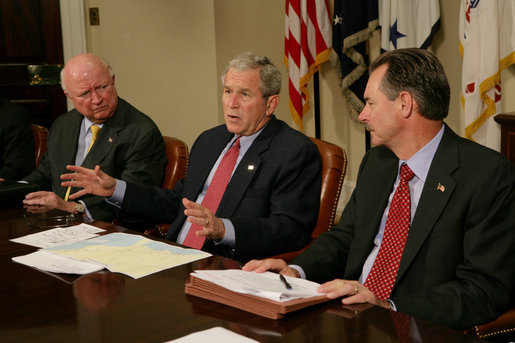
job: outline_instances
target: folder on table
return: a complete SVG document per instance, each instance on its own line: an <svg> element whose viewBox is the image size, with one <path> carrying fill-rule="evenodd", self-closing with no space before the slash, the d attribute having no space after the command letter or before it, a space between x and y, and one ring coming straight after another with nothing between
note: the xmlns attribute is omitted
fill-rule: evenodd
<svg viewBox="0 0 515 343"><path fill-rule="evenodd" d="M229 287L198 277L197 273L192 273L186 283L185 292L188 294L224 304L230 306L265 317L273 319L277 319L282 318L285 314L316 304L331 300L323 294L315 295L306 295L289 300L274 300L264 297L258 289L253 290L247 289L243 293L241 289L227 288ZM293 291L299 287L300 282L307 283L311 283L305 280L289 278L288 281L293 285ZM231 272L240 273L250 273L237 270L229 270ZM281 282L276 274L272 274L277 276L277 283ZM229 272L227 271L209 271L212 272ZM268 275L269 279L263 282L270 282L270 276ZM285 294L289 292L285 289Z"/></svg>

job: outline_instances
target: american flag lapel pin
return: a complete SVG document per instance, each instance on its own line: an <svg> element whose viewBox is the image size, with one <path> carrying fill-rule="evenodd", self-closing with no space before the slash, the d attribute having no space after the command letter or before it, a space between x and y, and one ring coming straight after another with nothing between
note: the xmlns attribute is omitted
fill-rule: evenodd
<svg viewBox="0 0 515 343"><path fill-rule="evenodd" d="M109 136L108 142L111 143L113 142L113 139L110 137Z"/></svg>
<svg viewBox="0 0 515 343"><path fill-rule="evenodd" d="M440 183L438 183L437 190L441 192L444 192L445 190L445 186L444 186Z"/></svg>

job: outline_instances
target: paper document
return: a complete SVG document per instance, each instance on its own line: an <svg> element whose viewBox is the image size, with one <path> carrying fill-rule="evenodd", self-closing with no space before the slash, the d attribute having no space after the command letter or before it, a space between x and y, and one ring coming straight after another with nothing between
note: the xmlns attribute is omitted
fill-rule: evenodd
<svg viewBox="0 0 515 343"><path fill-rule="evenodd" d="M166 269L174 267L211 256L211 254L195 249L186 249L161 242L149 239L139 235L120 233L111 233L87 240L67 245L44 249L44 251L79 261L92 262L103 265L112 272L119 272L135 278L139 278Z"/></svg>
<svg viewBox="0 0 515 343"><path fill-rule="evenodd" d="M40 248L48 248L72 243L98 236L98 233L105 231L105 230L86 224L82 223L78 225L67 227L63 227L51 229L11 240L14 242L34 246Z"/></svg>
<svg viewBox="0 0 515 343"><path fill-rule="evenodd" d="M42 270L54 273L60 273L84 275L93 272L99 271L105 268L105 266L90 262L77 261L69 258L49 253L42 250L26 255L11 258L13 261L22 264Z"/></svg>
<svg viewBox="0 0 515 343"><path fill-rule="evenodd" d="M214 343L258 343L258 341L251 339L233 332L229 330L222 327L215 327L210 329L193 333L183 337L167 342L170 343L203 343L207 342Z"/></svg>
<svg viewBox="0 0 515 343"><path fill-rule="evenodd" d="M285 276L287 282L291 285L291 289L287 289L281 280L279 274L268 272L260 273L250 272L234 269L226 270L197 270L190 274L197 278L209 281L232 291L246 294L250 294L275 301L284 302L296 299L314 297L322 295L316 291L320 284L307 280Z"/></svg>

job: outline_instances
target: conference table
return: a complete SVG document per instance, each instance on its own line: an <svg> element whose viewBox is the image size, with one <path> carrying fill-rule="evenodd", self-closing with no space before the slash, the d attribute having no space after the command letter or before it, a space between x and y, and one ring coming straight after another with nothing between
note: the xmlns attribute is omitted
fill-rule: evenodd
<svg viewBox="0 0 515 343"><path fill-rule="evenodd" d="M410 333L420 337L423 342L481 342L477 338L466 336L460 331L450 330L431 323L371 305L344 306L337 300L317 305L291 313L278 320L269 319L227 306L185 294L184 287L190 272L199 269L239 268L239 264L235 261L215 256L136 279L124 275L107 271L96 272L82 276L44 272L12 261L12 257L24 255L36 251L35 247L17 243L10 240L43 230L28 224L24 217L24 208L0 208L0 342L166 342L199 331L215 327L222 327L260 342L400 342L401 335L394 324L396 316L408 317L410 321ZM90 223L109 232L139 233L108 223L96 221Z"/></svg>

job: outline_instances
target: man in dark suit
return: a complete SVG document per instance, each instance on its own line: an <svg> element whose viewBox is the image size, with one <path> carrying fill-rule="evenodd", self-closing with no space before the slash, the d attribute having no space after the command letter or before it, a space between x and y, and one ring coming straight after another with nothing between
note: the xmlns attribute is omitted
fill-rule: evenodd
<svg viewBox="0 0 515 343"><path fill-rule="evenodd" d="M370 132L374 147L367 152L361 164L355 189L338 225L320 237L288 266L283 260L250 261L243 270L271 270L324 283L318 290L332 298L343 297L342 304L370 303L399 311L453 328L466 328L495 319L513 301L515 254L515 168L505 157L494 151L456 135L443 121L448 112L450 89L443 68L434 55L422 49L399 49L381 55L373 64L364 96L366 104L359 118ZM399 241L401 235L386 227L400 228L400 224L389 224L389 212L399 180L399 170L405 163L415 175L408 183L411 207L407 212L407 236L399 253L383 260L381 251L388 236ZM388 286L388 272L372 274L377 263L386 261L386 266L393 266L395 256L400 256L392 275L392 286ZM384 251L389 251L388 243L384 245ZM385 297L381 288L387 289Z"/></svg>
<svg viewBox="0 0 515 343"><path fill-rule="evenodd" d="M99 165L107 172L119 178L133 183L160 186L162 182L167 161L162 135L153 121L124 100L118 97L115 85L115 76L110 66L101 58L92 54L83 54L70 59L61 73L61 85L67 97L73 101L76 108L56 119L49 133L47 151L37 169L22 180L38 184L44 191L29 193L23 203L32 211L44 211L55 208L71 212L86 214L92 218L107 221L113 220L116 216L115 208L105 202L103 198L94 196L86 196L78 198L79 202L67 201L67 195L71 190L61 186L59 176L66 171L66 165L75 164L90 168ZM99 129L96 138L92 132Z"/></svg>
<svg viewBox="0 0 515 343"><path fill-rule="evenodd" d="M321 180L321 158L316 146L303 134L291 128L272 114L278 104L281 85L281 74L268 58L246 53L238 56L229 63L222 77L224 88L222 100L224 110L225 124L206 131L200 135L192 147L186 177L177 183L173 191L144 187L127 182L123 197L115 197L123 183L108 176L97 168L93 171L71 166L67 169L81 173L64 175L64 179L76 180L62 184L86 187L76 195L90 193L110 197L121 205L122 212L172 223L166 238L189 245L188 236L194 223L201 227L195 236L208 238L198 247L210 252L244 261L302 248L308 242L309 236L315 225L319 208ZM212 180L225 152L229 150L237 139L241 147L233 174L215 211L211 211L201 204L209 189Z"/></svg>
<svg viewBox="0 0 515 343"><path fill-rule="evenodd" d="M6 180L17 180L21 177L25 176L34 170L34 153L33 138L29 116L25 109L13 103L6 99L0 97L0 181Z"/></svg>

